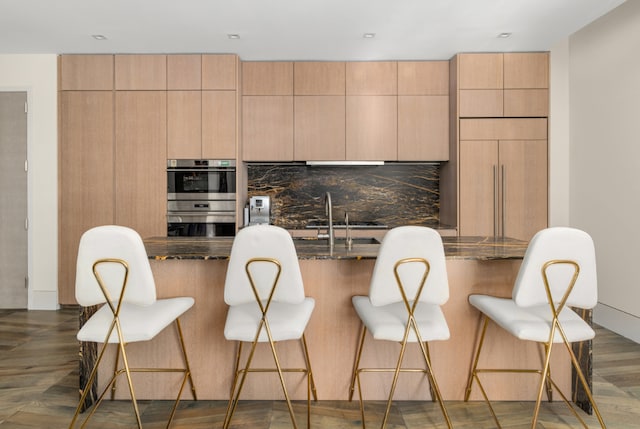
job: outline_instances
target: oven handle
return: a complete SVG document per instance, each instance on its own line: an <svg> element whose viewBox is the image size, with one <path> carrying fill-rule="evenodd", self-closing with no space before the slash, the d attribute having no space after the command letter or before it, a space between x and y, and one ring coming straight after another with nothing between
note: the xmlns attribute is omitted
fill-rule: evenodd
<svg viewBox="0 0 640 429"><path fill-rule="evenodd" d="M182 169L178 168L174 169L173 168L169 169L167 169L167 172L195 172L199 173L204 172L235 172L235 167L224 168L210 168L205 168L200 169L188 168Z"/></svg>
<svg viewBox="0 0 640 429"><path fill-rule="evenodd" d="M235 212L173 212L167 214L167 222L170 223L235 223L236 219Z"/></svg>

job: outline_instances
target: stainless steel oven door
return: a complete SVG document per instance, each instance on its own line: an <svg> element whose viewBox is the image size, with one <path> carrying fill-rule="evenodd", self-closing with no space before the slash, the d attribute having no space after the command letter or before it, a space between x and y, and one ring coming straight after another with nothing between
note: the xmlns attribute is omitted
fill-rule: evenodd
<svg viewBox="0 0 640 429"><path fill-rule="evenodd" d="M168 223L167 235L170 236L216 237L221 236L234 236L236 227L235 220L235 214L229 214L228 212L214 213L181 212L179 213L168 213L167 219Z"/></svg>
<svg viewBox="0 0 640 429"><path fill-rule="evenodd" d="M168 228L167 232L168 236L202 236L206 237L225 236L235 236L236 223L235 200L170 200L167 204L167 216Z"/></svg>
<svg viewBox="0 0 640 429"><path fill-rule="evenodd" d="M235 161L225 161L227 166L221 166L221 160L169 160L167 171L167 192L168 200L188 199L223 200L236 200L236 176Z"/></svg>

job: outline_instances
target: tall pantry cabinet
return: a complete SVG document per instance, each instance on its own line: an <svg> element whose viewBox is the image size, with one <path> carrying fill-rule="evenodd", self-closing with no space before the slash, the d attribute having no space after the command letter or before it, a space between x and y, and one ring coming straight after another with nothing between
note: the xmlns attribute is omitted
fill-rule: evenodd
<svg viewBox="0 0 640 429"><path fill-rule="evenodd" d="M59 57L59 254L58 287L60 304L75 304L75 268L78 244L82 233L91 227L107 224L117 224L132 227L143 237L166 236L166 167L168 158L236 158L237 115L236 111L237 55L63 55Z"/></svg>
<svg viewBox="0 0 640 429"><path fill-rule="evenodd" d="M458 225L458 235L475 236L493 235L528 240L539 230L548 226L548 98L549 76L548 53L474 53L458 55L451 60L451 158L453 162L443 168L442 193L457 203L441 206L441 221Z"/></svg>

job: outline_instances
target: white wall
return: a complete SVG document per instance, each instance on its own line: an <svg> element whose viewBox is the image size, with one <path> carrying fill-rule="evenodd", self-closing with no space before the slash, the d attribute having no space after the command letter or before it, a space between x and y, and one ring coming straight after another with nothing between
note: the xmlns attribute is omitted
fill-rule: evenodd
<svg viewBox="0 0 640 429"><path fill-rule="evenodd" d="M570 179L569 173L570 169L570 133L569 120L570 116L569 107L569 39L565 38L554 45L550 52L550 107L548 155L549 159L549 226L568 226L570 221L569 207Z"/></svg>
<svg viewBox="0 0 640 429"><path fill-rule="evenodd" d="M27 91L29 107L28 120L28 151L29 171L28 175L30 227L28 233L29 247L28 266L30 282L29 295L29 309L54 309L58 308L57 289L57 227L58 223L57 166L57 56L52 55L0 55L0 91Z"/></svg>
<svg viewBox="0 0 640 429"><path fill-rule="evenodd" d="M570 225L587 230L593 237L597 250L599 290L599 304L594 313L594 321L608 328L640 342L640 275L637 269L640 265L640 56L640 1L628 1L608 14L574 34L569 38L570 127Z"/></svg>

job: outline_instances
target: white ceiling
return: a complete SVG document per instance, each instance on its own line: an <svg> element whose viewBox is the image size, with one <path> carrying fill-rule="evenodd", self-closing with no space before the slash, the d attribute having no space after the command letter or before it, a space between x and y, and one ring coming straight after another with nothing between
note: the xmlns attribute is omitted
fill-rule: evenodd
<svg viewBox="0 0 640 429"><path fill-rule="evenodd" d="M314 60L447 59L457 52L492 51L534 51L549 50L556 43L621 4L625 0L101 0L0 0L0 54L71 53L237 53L244 60ZM498 33L512 32L508 39L497 38ZM99 41L91 37L96 34L105 35L107 40ZM241 35L239 40L231 40L226 36L231 33ZM363 33L376 33L376 38L363 39Z"/></svg>

